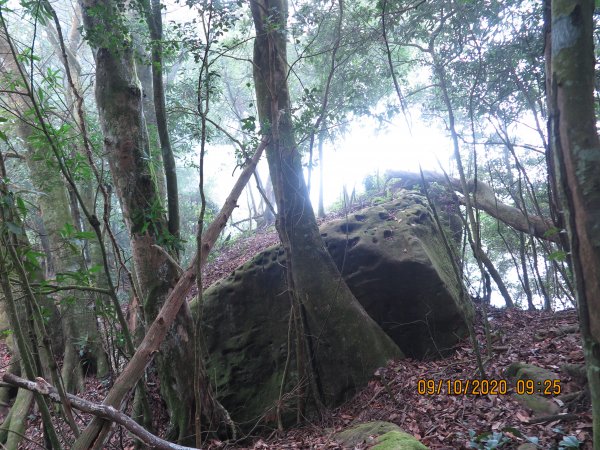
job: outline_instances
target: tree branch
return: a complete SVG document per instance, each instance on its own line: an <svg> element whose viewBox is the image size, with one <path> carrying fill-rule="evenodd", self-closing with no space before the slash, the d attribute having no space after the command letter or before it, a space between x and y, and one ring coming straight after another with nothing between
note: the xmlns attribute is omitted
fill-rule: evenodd
<svg viewBox="0 0 600 450"><path fill-rule="evenodd" d="M537 215L525 214L518 208L502 203L497 199L491 186L479 180L468 180L467 189L474 207L483 211L514 229L544 240L559 243L558 233L550 233L554 227L551 221ZM451 189L463 193L460 180L447 177L440 173L428 171L424 173L425 179L430 182L436 182L446 186L449 184ZM403 171L389 171L385 173L387 179L396 178L402 178L402 187L407 187L413 184L422 184L419 175L411 172Z"/></svg>
<svg viewBox="0 0 600 450"><path fill-rule="evenodd" d="M196 276L196 269L204 264L218 236L227 223L229 217L236 206L238 197L254 171L257 163L268 142L264 137L250 163L245 167L216 218L211 223L202 235L202 250L194 255L192 262L186 272L182 275L164 303L159 313L154 321L150 326L143 340L137 350L113 385L103 403L117 408L121 406L126 397L144 373L145 369L153 359L177 313L186 299L187 294L192 287ZM90 448L100 448L106 437L108 431L105 420L95 418L82 433L72 447L73 450L86 450ZM198 263L199 252L202 260Z"/></svg>
<svg viewBox="0 0 600 450"><path fill-rule="evenodd" d="M192 448L178 445L164 440L154 435L149 432L127 415L110 406L94 403L71 394L66 394L71 406L83 412L91 414L116 423L122 426L141 440L151 448L162 450L192 450ZM56 403L60 403L60 398L56 389L42 378L36 378L36 382L18 377L10 373L5 373L2 379L9 384L46 396Z"/></svg>

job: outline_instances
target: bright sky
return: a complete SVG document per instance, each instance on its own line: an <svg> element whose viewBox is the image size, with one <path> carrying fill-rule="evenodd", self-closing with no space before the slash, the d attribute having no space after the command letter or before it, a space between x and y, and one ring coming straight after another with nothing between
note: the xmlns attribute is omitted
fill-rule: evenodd
<svg viewBox="0 0 600 450"><path fill-rule="evenodd" d="M408 170L418 172L420 163L424 169L439 170L438 160L447 169L451 143L443 130L419 122L412 125L412 132L409 132L404 118L398 118L384 130L378 130L377 120L363 118L352 124L345 137L324 146L324 202L326 208L340 199L345 184L350 193L354 187L358 193L364 191L363 182L365 177L379 172L382 176L387 170ZM234 160L232 148L221 145L210 147L205 160L205 170L209 195L217 204L222 205L239 174L239 169L232 175ZM243 192L238 202L239 207L234 214L234 221L248 217L247 201L247 193ZM318 205L318 167L313 171L311 194L312 205ZM264 156L259 166L259 172L264 182L267 178L268 169ZM256 202L260 202L260 196L255 187L255 180L250 180ZM195 189L197 185L195 181L186 188Z"/></svg>
<svg viewBox="0 0 600 450"><path fill-rule="evenodd" d="M406 170L418 172L420 163L423 169L439 170L438 159L446 169L451 150L451 143L444 131L432 126L427 126L421 122L413 123L410 132L404 117L398 117L384 130L378 131L378 122L374 119L365 119L352 125L344 139L326 147L324 158L325 175L324 186L324 201L326 206L338 200L345 183L350 193L355 185L358 193L362 191L362 181L367 176L378 172L382 175L388 170ZM315 188L312 197L313 204L317 205L318 179L315 179Z"/></svg>

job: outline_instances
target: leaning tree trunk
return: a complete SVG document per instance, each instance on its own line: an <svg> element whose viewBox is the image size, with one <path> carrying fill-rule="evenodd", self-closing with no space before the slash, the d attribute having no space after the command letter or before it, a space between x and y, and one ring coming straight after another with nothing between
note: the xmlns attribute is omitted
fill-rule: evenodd
<svg viewBox="0 0 600 450"><path fill-rule="evenodd" d="M115 2L108 0L82 0L84 25L96 59L96 96L105 149L115 187L123 209L123 216L129 231L136 275L144 298L144 311L147 322L152 322L175 282L178 274L166 251L157 246L161 243L170 240L167 224L160 207L160 197L152 178L149 160L148 138L143 113L141 90L135 68L130 38L123 31L120 37L107 40L97 31L113 29L112 21L120 19L120 13ZM192 437L192 415L194 404L192 368L193 354L193 325L188 305L184 303L162 346L157 359L157 365L161 383L161 392L170 414L169 438L184 442Z"/></svg>
<svg viewBox="0 0 600 450"><path fill-rule="evenodd" d="M309 199L301 164L301 157L295 144L287 83L286 36L287 0L254 0L250 3L256 31L254 50L254 78L260 122L271 138L266 152L274 187L278 210L277 227L280 238L287 254L287 267L290 272L295 296L300 302L305 314L304 332L309 340L307 346L314 379L314 392L330 405L340 401L366 382L377 367L385 364L388 359L401 356L400 350L366 313L359 304L345 283L323 244Z"/></svg>
<svg viewBox="0 0 600 450"><path fill-rule="evenodd" d="M593 32L594 0L552 0L552 109L553 113L552 140L559 189L567 224L582 337L592 404L594 449L600 449L600 141L597 134L593 92L595 78Z"/></svg>

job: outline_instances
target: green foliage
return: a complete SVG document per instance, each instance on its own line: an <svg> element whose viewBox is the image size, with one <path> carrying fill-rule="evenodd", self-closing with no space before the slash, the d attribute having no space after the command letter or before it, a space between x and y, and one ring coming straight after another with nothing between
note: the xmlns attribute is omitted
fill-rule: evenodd
<svg viewBox="0 0 600 450"><path fill-rule="evenodd" d="M90 348L89 337L87 333L84 333L81 335L76 339L72 341L74 345L78 352L80 358L82 358Z"/></svg>
<svg viewBox="0 0 600 450"><path fill-rule="evenodd" d="M162 203L161 199L157 197L154 201L145 208L135 214L133 220L135 229L132 231L141 235L149 233L156 238L157 244L168 248L177 249L181 249L181 240L170 233L165 223L166 210Z"/></svg>
<svg viewBox="0 0 600 450"><path fill-rule="evenodd" d="M490 450L502 448L506 444L510 442L510 439L505 436L502 432L487 432L477 435L474 430L469 430L470 441L469 443L471 448L482 450Z"/></svg>
<svg viewBox="0 0 600 450"><path fill-rule="evenodd" d="M488 450L504 448L513 448L515 441L512 437L523 439L539 448L542 448L538 438L533 436L527 436L517 429L513 427L507 427L500 431L486 432L478 434L473 430L469 430L469 448L481 450ZM561 441L558 444L558 450L576 449L580 448L581 442L573 436L563 436ZM554 428L551 430L558 434L564 434L560 428Z"/></svg>
<svg viewBox="0 0 600 450"><path fill-rule="evenodd" d="M377 172L366 176L362 182L366 192L368 193L379 192L385 181L383 177Z"/></svg>
<svg viewBox="0 0 600 450"><path fill-rule="evenodd" d="M550 252L547 257L549 260L560 261L566 261L568 256L567 252L566 252L562 250L555 250L557 251Z"/></svg>
<svg viewBox="0 0 600 450"><path fill-rule="evenodd" d="M19 197L15 197L15 196L12 192L8 192L8 193L0 195L0 206L5 212L5 217L13 217L12 213L15 209L15 205L20 205L19 210L24 207L24 203L22 199L19 202ZM0 223L0 231L4 232L3 227L9 232L18 236L20 235L24 235L24 230L21 224L14 221L14 220L18 220L13 218L13 221L5 220ZM0 183L4 183L8 184L8 180L0 180Z"/></svg>
<svg viewBox="0 0 600 450"><path fill-rule="evenodd" d="M0 331L0 339L4 339L12 335L13 333L14 332L10 329L7 329Z"/></svg>
<svg viewBox="0 0 600 450"><path fill-rule="evenodd" d="M582 442L577 439L576 437L572 436L564 436L562 440L559 443L559 448L560 450L567 449L579 449Z"/></svg>

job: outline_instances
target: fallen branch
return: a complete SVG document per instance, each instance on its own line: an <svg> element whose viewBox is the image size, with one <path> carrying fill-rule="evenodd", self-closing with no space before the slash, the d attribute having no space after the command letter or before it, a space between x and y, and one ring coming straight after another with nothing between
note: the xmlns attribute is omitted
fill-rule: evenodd
<svg viewBox="0 0 600 450"><path fill-rule="evenodd" d="M536 215L525 214L518 208L502 203L497 199L491 186L481 181L468 180L467 184L468 194L463 194L460 180L447 177L440 173L428 171L423 173L427 182L436 182L445 186L449 185L453 190L465 195L469 195L474 206L516 230L547 241L559 242L559 233L549 233L554 227L551 221ZM402 178L401 187L408 187L421 184L420 174L404 171L388 171L385 178Z"/></svg>
<svg viewBox="0 0 600 450"><path fill-rule="evenodd" d="M192 448L178 445L164 440L156 436L149 432L131 418L118 410L110 406L94 403L71 394L67 394L68 399L72 407L86 413L89 413L116 423L122 426L137 437L151 448L162 450L192 450ZM7 373L1 378L6 382L17 387L46 396L56 403L60 403L60 398L56 389L45 380L41 378L37 378L35 382Z"/></svg>
<svg viewBox="0 0 600 450"><path fill-rule="evenodd" d="M527 423L530 424L535 424L552 422L557 421L567 421L578 420L582 418L579 414L564 413L560 414L539 417L530 419Z"/></svg>
<svg viewBox="0 0 600 450"><path fill-rule="evenodd" d="M233 210L237 205L237 199L253 173L263 151L267 144L267 140L263 139L257 149L255 154L241 173L237 181L216 218L210 224L202 236L202 247L200 264L198 264L198 250L194 256L190 266L180 278L163 305L156 318L150 326L140 345L113 385L103 403L119 409L127 396L142 376L157 352L169 328L173 322L187 295L194 284L197 266L202 266L206 263L208 256L220 233L225 226ZM110 424L96 416L73 444L72 450L78 450L101 449L109 431Z"/></svg>

